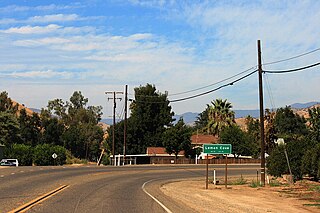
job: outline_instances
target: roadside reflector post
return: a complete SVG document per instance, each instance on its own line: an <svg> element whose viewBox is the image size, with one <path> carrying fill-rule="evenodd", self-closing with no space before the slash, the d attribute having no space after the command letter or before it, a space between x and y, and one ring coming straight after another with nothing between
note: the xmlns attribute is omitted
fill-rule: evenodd
<svg viewBox="0 0 320 213"><path fill-rule="evenodd" d="M214 185L216 185L216 172L215 168L213 173L214 177Z"/></svg>
<svg viewBox="0 0 320 213"><path fill-rule="evenodd" d="M227 190L227 169L228 161L227 163L228 159L227 154L225 156L225 161L226 161L225 165L226 163L225 168L225 187Z"/></svg>
<svg viewBox="0 0 320 213"><path fill-rule="evenodd" d="M208 189L208 153L206 156L206 189Z"/></svg>

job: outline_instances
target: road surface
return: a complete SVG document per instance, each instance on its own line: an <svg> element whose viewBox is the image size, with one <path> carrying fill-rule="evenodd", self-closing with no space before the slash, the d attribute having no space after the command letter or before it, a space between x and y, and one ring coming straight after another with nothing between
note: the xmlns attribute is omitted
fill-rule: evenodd
<svg viewBox="0 0 320 213"><path fill-rule="evenodd" d="M205 180L205 165L168 165L164 166L154 165L149 165L145 166L124 166L120 167L104 166L70 166L26 167L13 167L0 169L0 212L8 212L18 208L27 203L35 200L43 195L48 195L42 202L36 204L30 208L27 212L96 212L187 212L192 212L192 210L174 201L162 193L159 189L161 184L179 179L198 178ZM228 165L228 176L242 175L255 175L259 165ZM218 177L224 177L224 165L209 165L210 171L216 169ZM47 193L59 189L61 186L61 190L51 195Z"/></svg>

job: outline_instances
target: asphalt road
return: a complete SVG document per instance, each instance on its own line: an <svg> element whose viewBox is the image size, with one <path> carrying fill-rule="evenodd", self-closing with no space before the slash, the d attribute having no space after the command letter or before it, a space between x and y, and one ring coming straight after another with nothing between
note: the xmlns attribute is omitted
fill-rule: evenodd
<svg viewBox="0 0 320 213"><path fill-rule="evenodd" d="M124 166L120 167L104 166L81 166L77 167L73 166L37 167L20 167L0 168L0 212L8 212L15 209L24 204L61 186L67 185L67 187L56 194L50 196L45 200L29 209L27 212L43 212L47 213L54 212L139 212L192 212L193 210L181 205L163 194L159 189L162 184L179 179L196 178L202 178L205 182L205 165L169 165L165 166L151 165L145 166ZM228 176L255 175L259 165L228 165ZM213 169L216 169L218 177L224 178L224 165L209 165L209 175L212 176ZM163 206L154 200L150 195L159 201Z"/></svg>

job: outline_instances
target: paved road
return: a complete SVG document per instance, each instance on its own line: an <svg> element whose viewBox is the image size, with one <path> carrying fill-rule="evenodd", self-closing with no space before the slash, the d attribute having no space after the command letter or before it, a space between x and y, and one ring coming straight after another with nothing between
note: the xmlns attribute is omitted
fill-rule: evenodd
<svg viewBox="0 0 320 213"><path fill-rule="evenodd" d="M163 183L177 179L194 178L203 178L205 181L205 165L179 165L157 166L147 165L149 166L133 166L115 167L103 166L99 167L95 166L84 166L76 167L72 166L40 167L15 167L0 169L0 212L7 212L16 208L34 199L63 185L68 185L68 187L39 204L31 208L28 212L118 212L168 212L145 192L149 193L173 212L192 212L192 210L180 205L166 196L159 190L159 186ZM228 176L241 175L255 175L259 165L229 165ZM210 170L216 169L218 176L224 177L224 165L210 165ZM145 184L144 191L141 187Z"/></svg>

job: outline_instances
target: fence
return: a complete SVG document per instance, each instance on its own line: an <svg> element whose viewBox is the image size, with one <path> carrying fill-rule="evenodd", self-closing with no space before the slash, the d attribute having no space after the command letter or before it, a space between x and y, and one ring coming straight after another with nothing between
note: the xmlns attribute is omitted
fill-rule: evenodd
<svg viewBox="0 0 320 213"><path fill-rule="evenodd" d="M232 158L228 158L228 164L256 164L260 163L260 159L252 159ZM169 158L160 158L156 157L158 158L150 158L150 163L153 164L175 164L175 159L173 158L167 159ZM176 164L195 164L195 159L182 158L178 158ZM208 163L211 164L225 164L225 159L215 158L217 159L208 159ZM205 159L198 159L197 162L197 164L206 164L207 160Z"/></svg>

